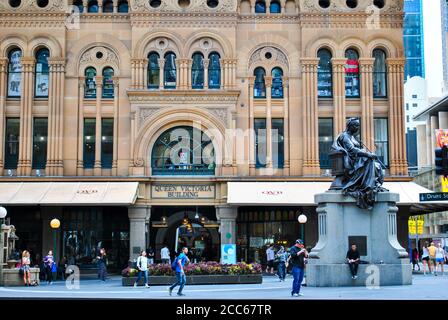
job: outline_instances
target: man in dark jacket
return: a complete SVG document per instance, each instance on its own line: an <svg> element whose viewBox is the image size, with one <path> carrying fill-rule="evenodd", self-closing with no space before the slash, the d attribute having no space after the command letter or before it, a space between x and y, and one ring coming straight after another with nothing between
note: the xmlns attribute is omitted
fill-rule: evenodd
<svg viewBox="0 0 448 320"><path fill-rule="evenodd" d="M306 259L308 258L308 253L304 246L302 239L297 239L294 246L290 250L290 263L292 266L293 282L291 296L298 297L304 295L300 293L301 283L303 282Z"/></svg>
<svg viewBox="0 0 448 320"><path fill-rule="evenodd" d="M347 261L349 265L352 276L352 279L357 279L357 275L358 267L360 261L360 257L359 253L355 244L353 244L352 243L350 251L349 249L346 256Z"/></svg>

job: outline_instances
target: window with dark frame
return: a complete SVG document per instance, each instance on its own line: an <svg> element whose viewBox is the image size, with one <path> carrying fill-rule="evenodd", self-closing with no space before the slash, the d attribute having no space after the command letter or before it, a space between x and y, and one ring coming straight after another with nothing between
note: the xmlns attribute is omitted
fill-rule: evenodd
<svg viewBox="0 0 448 320"><path fill-rule="evenodd" d="M32 169L45 169L46 165L47 155L48 128L48 118L33 118L33 144L32 165Z"/></svg>
<svg viewBox="0 0 448 320"><path fill-rule="evenodd" d="M112 168L113 156L113 136L114 118L103 118L102 120L101 135L102 133L101 142L101 164L102 168L108 168L106 169Z"/></svg>
<svg viewBox="0 0 448 320"><path fill-rule="evenodd" d="M94 168L95 160L95 154L96 132L96 118L84 118L84 137L83 158L83 162L84 168L89 169Z"/></svg>
<svg viewBox="0 0 448 320"><path fill-rule="evenodd" d="M6 118L5 137L5 144L4 167L6 169L17 169L19 153L20 131L20 118Z"/></svg>

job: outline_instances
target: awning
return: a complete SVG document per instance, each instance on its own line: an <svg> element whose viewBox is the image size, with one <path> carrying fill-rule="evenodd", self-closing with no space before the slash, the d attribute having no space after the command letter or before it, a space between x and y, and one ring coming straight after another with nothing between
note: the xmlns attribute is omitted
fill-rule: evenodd
<svg viewBox="0 0 448 320"><path fill-rule="evenodd" d="M68 206L75 205L130 205L134 203L137 196L138 182L94 182L90 183L78 182L25 182L15 183L5 182L0 184L0 205L64 205Z"/></svg>
<svg viewBox="0 0 448 320"><path fill-rule="evenodd" d="M234 205L281 205L286 206L290 205L311 206L315 206L314 195L319 193L323 193L329 189L331 182L229 182L227 203ZM411 213L424 213L448 210L448 201L430 202L420 202L419 193L430 193L431 191L413 182L386 182L382 185L391 192L399 194L400 198L398 205L403 206L410 206Z"/></svg>

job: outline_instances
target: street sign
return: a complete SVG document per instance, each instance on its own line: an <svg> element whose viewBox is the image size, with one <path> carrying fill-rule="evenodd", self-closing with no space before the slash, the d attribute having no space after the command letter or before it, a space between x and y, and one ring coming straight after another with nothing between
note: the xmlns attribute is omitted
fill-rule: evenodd
<svg viewBox="0 0 448 320"><path fill-rule="evenodd" d="M419 195L420 201L448 201L448 192L437 192L432 193L420 193Z"/></svg>

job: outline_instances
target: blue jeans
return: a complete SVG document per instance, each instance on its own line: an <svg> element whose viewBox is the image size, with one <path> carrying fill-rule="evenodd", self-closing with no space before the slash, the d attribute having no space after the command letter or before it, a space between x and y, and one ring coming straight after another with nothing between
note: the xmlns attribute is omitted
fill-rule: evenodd
<svg viewBox="0 0 448 320"><path fill-rule="evenodd" d="M286 276L286 266L285 262L281 262L283 261L279 262L278 267L278 273L277 273L279 277L280 280L284 280Z"/></svg>
<svg viewBox="0 0 448 320"><path fill-rule="evenodd" d="M148 270L143 271L139 270L137 280L136 279L137 286L141 278L141 277L143 273L144 280L144 284L148 284Z"/></svg>
<svg viewBox="0 0 448 320"><path fill-rule="evenodd" d="M299 294L300 293L301 283L303 282L304 274L304 269L296 266L294 266L292 270L293 278L294 278L293 283L292 290L291 294L295 294L295 293Z"/></svg>
<svg viewBox="0 0 448 320"><path fill-rule="evenodd" d="M107 270L105 265L104 264L100 264L99 267L99 272L98 276L100 280L105 281L106 281L107 274Z"/></svg>
<svg viewBox="0 0 448 320"><path fill-rule="evenodd" d="M170 288L170 290L172 290L178 285L180 286L178 292L178 294L182 293L182 291L186 283L186 278L185 273L176 272L176 283L173 284Z"/></svg>

